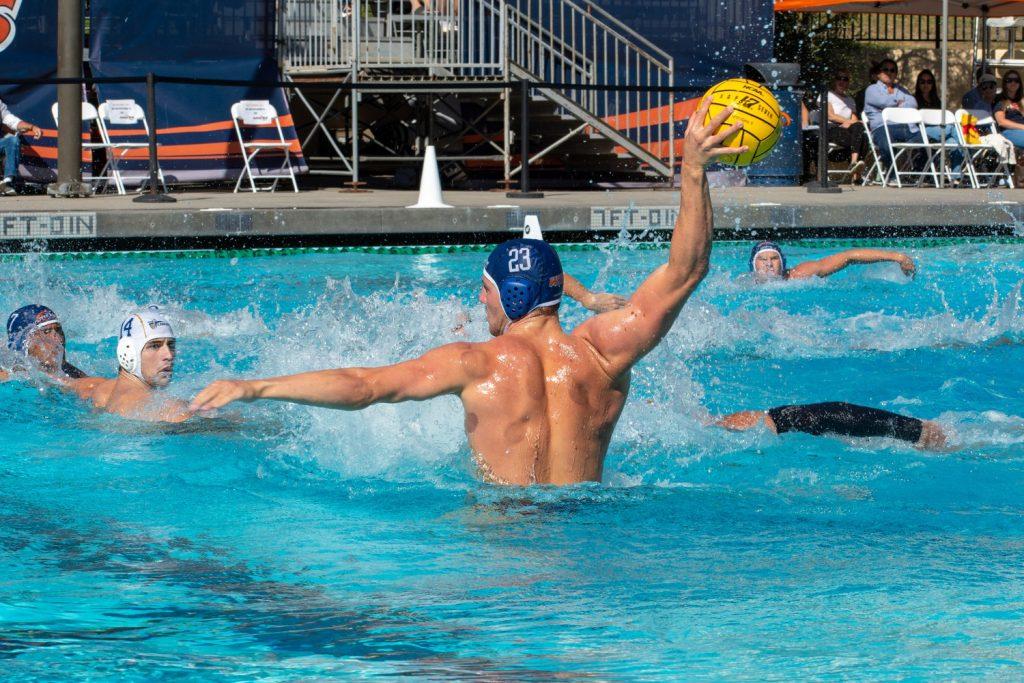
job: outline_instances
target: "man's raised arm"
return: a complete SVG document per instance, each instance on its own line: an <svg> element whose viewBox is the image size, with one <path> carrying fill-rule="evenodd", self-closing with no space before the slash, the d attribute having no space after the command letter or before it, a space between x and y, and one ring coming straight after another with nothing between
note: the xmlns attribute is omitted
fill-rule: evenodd
<svg viewBox="0 0 1024 683"><path fill-rule="evenodd" d="M235 401L276 400L337 409L358 410L376 403L391 403L413 400L424 400L446 394L459 394L468 383L487 372L487 356L470 343L453 343L432 350L417 359L378 368L349 368L311 372L260 380L223 380L212 383L194 398L190 407L193 411L211 410Z"/></svg>
<svg viewBox="0 0 1024 683"><path fill-rule="evenodd" d="M623 373L656 346L672 326L686 300L706 274L711 250L713 215L704 167L719 156L745 151L746 147L734 148L721 147L722 141L742 127L739 123L715 133L734 109L727 108L711 119L706 127L702 124L711 102L706 100L690 118L686 133L681 171L680 206L670 245L668 262L658 267L640 286L623 309L599 315L580 325L573 333L587 338L608 363L607 369L614 376Z"/></svg>

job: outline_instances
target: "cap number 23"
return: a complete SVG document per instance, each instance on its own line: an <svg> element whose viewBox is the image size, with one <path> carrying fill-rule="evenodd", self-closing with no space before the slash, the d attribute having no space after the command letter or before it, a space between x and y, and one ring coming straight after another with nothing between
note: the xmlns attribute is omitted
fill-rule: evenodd
<svg viewBox="0 0 1024 683"><path fill-rule="evenodd" d="M532 265L530 255L530 248L509 248L508 253L509 257L508 270L511 273L531 270Z"/></svg>

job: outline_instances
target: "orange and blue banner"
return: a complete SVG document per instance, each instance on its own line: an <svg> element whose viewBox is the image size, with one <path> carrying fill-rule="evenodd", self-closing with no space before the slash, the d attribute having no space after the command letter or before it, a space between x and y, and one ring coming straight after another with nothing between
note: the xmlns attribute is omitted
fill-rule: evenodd
<svg viewBox="0 0 1024 683"><path fill-rule="evenodd" d="M279 80L275 51L275 3L264 0L234 0L224 3L212 3L207 0L139 3L134 0L92 0L90 62L95 77L131 76L153 72L160 76L272 82ZM169 181L196 181L236 178L242 169L242 157L230 111L231 105L238 100L270 100L280 116L286 142L291 142L292 162L298 172L306 169L285 97L281 88L201 85L158 83L156 116L161 170ZM98 84L99 100L132 99L145 107L146 85L132 84ZM281 166L281 154L259 155L254 161L258 169L275 170ZM258 132L256 139L277 139L276 127L268 127ZM131 153L128 159L138 159L138 168L145 169L146 150ZM136 135L142 131L112 131L112 139Z"/></svg>
<svg viewBox="0 0 1024 683"><path fill-rule="evenodd" d="M0 0L0 74L11 79L50 79L56 76L57 32L57 2L33 0ZM41 182L49 182L55 179L57 139L51 108L56 99L56 86L33 84L0 85L0 97L14 115L43 129L45 135L39 140L23 137L21 175ZM4 129L3 134L12 132Z"/></svg>

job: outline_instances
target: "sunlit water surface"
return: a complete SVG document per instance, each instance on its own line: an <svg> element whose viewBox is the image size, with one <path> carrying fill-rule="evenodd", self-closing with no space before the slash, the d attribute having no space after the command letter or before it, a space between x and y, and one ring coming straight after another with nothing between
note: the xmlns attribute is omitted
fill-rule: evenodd
<svg viewBox="0 0 1024 683"><path fill-rule="evenodd" d="M242 406L228 423L196 430L161 428L93 414L73 399L28 381L0 385L3 455L0 464L0 650L5 678L278 680L356 675L546 679L557 671L579 677L774 679L831 676L1019 679L1024 671L1024 350L1024 244L910 245L921 275L909 281L891 263L862 267L825 280L755 286L745 277L747 245L716 245L711 272L661 347L640 364L600 484L509 491L480 483L471 468L457 400L377 407L356 414L277 404ZM118 322L132 306L159 302L177 327L179 356L172 393L187 398L213 378L394 362L453 339L483 340L487 331L476 299L482 254L404 255L346 254L234 259L30 261L0 265L0 310L35 301L53 306L65 320L70 359L91 373L111 375ZM704 425L708 414L823 400L852 401L942 421L955 435L956 450L932 455L892 442L726 433ZM628 293L666 252L612 248L563 254L567 269L597 288ZM822 256L837 246L793 247L790 262ZM562 311L570 328L588 315L571 302ZM466 314L471 318L462 337L452 331Z"/></svg>

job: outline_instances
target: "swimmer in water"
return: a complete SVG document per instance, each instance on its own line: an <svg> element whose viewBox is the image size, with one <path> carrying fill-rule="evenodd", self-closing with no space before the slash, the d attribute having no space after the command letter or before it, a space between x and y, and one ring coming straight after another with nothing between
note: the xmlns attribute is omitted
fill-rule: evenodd
<svg viewBox="0 0 1024 683"><path fill-rule="evenodd" d="M763 424L776 435L794 431L815 435L832 435L854 437L886 437L903 441L923 450L940 450L946 447L949 438L938 423L905 416L883 410L841 402L828 402L806 405L787 405L773 408L766 411L741 411L720 418L714 423L729 430L740 431L752 429Z"/></svg>
<svg viewBox="0 0 1024 683"><path fill-rule="evenodd" d="M776 242L762 241L753 246L749 261L750 270L758 281L781 279L801 279L813 277L827 277L853 264L882 262L887 261L897 263L905 275L912 277L916 271L915 263L908 255L899 252L877 249L851 249L816 260L803 262L791 268L787 267L786 259L781 248Z"/></svg>
<svg viewBox="0 0 1024 683"><path fill-rule="evenodd" d="M563 274L558 255L545 241L515 238L495 248L486 261L479 295L493 339L479 343L459 342L432 349L417 359L385 367L325 370L269 379L216 381L195 396L190 407L198 412L215 409L235 401L276 400L355 411L379 403L423 400L446 395L460 397L469 445L486 479L511 485L566 484L600 480L607 448L629 392L631 369L665 337L689 297L707 273L712 243L712 210L704 167L718 157L739 151L721 143L742 127L737 123L716 133L734 109L727 107L702 126L711 101L705 101L691 118L684 140L679 214L673 231L667 262L655 269L632 295L624 308L591 317L569 333L562 329L557 311L563 292Z"/></svg>
<svg viewBox="0 0 1024 683"><path fill-rule="evenodd" d="M92 387L76 385L72 386L80 397L89 400L101 411L139 420L158 422L181 422L193 416L185 402L163 396L159 393L171 383L176 352L174 331L156 306L151 306L129 316L120 324L117 357L120 368L115 379L105 379Z"/></svg>
<svg viewBox="0 0 1024 683"><path fill-rule="evenodd" d="M70 379L81 380L94 379L66 360L66 339L61 322L53 310L45 306L33 304L21 307L10 314L7 323L7 348L22 357L34 367L59 382ZM9 379L11 373L0 369L0 382ZM26 369L18 363L12 370L17 371Z"/></svg>

